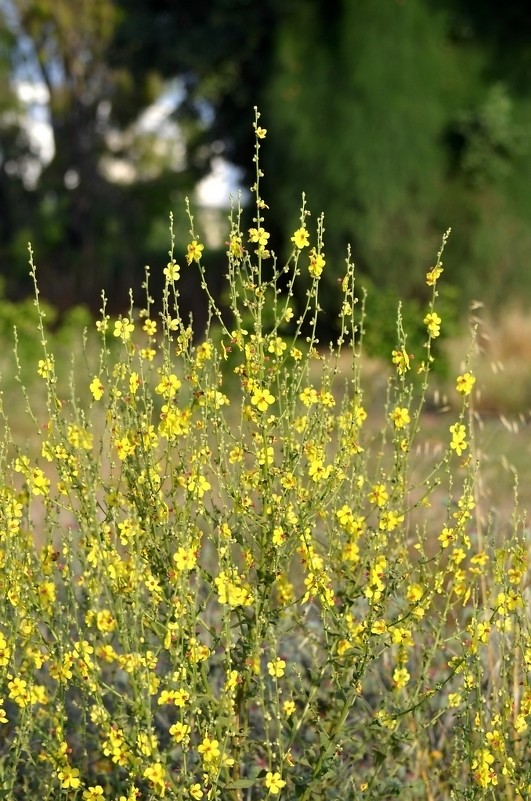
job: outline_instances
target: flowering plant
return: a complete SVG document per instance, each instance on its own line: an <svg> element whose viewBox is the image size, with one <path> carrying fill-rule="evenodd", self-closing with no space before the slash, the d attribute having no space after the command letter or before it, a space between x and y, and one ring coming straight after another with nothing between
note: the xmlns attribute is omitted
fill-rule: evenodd
<svg viewBox="0 0 531 801"><path fill-rule="evenodd" d="M226 243L232 322L229 327L209 290L201 259L203 248L191 217L190 245L177 255L172 237L160 313L156 315L147 277L144 308L111 321L104 302L96 330L102 347L83 384L63 398L41 320L42 357L36 369L48 395L44 410L31 414L38 428L39 453L24 452L7 432L0 452L0 558L3 593L0 598L0 782L7 797L131 801L143 799L381 799L524 799L530 796L531 637L525 590L528 573L526 532L517 515L503 542L480 516L470 410L474 378L470 364L456 382L460 407L441 452L423 461L415 456L432 362L432 343L444 323L436 311L443 248L425 278L433 294L425 314L425 358L413 364L399 316L383 423L373 426L363 400L363 314L356 305L355 269L348 259L341 285L340 336L324 350L317 339L320 279L326 265L322 220L312 231L304 205L288 263L280 269L270 251L260 187L259 147L266 134L256 118L256 212L247 234L235 213ZM198 269L213 323L200 343L179 313L179 284L186 269ZM302 272L311 277L305 310L295 319L290 298Z"/></svg>

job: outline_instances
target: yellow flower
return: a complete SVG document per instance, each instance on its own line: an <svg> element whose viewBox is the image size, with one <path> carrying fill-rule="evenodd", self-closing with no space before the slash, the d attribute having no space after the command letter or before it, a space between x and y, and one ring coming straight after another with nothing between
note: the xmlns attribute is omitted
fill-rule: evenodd
<svg viewBox="0 0 531 801"><path fill-rule="evenodd" d="M333 467L330 465L325 466L322 458L316 457L309 458L309 468L308 473L312 480L316 482L323 480L327 480L331 475Z"/></svg>
<svg viewBox="0 0 531 801"><path fill-rule="evenodd" d="M268 662L267 665L268 671L271 676L278 678L284 676L286 664L284 660L278 658L273 661Z"/></svg>
<svg viewBox="0 0 531 801"><path fill-rule="evenodd" d="M321 389L320 394L320 401L323 406L327 408L331 408L334 407L336 402L334 397L331 392Z"/></svg>
<svg viewBox="0 0 531 801"><path fill-rule="evenodd" d="M175 397L181 386L181 382L174 373L161 376L161 380L155 388L155 392L161 395L166 399L171 399Z"/></svg>
<svg viewBox="0 0 531 801"><path fill-rule="evenodd" d="M398 626L394 626L390 631L391 635L391 639L394 644L400 645L403 647L411 647L415 644L410 630L404 627Z"/></svg>
<svg viewBox="0 0 531 801"><path fill-rule="evenodd" d="M402 375L410 369L410 357L404 349L399 350L392 350L392 362L396 365L399 375Z"/></svg>
<svg viewBox="0 0 531 801"><path fill-rule="evenodd" d="M177 722L171 726L169 730L170 734L177 743L184 741L187 737L190 731L190 726L181 722Z"/></svg>
<svg viewBox="0 0 531 801"><path fill-rule="evenodd" d="M256 388L251 398L251 403L263 412L267 411L268 407L273 404L275 400L274 396L270 393L268 389L264 388Z"/></svg>
<svg viewBox="0 0 531 801"><path fill-rule="evenodd" d="M104 791L101 785L97 785L88 787L83 793L83 798L86 801L98 801L103 798Z"/></svg>
<svg viewBox="0 0 531 801"><path fill-rule="evenodd" d="M397 721L389 713L384 710L379 710L376 716L379 722L386 728L391 731L395 730L397 726Z"/></svg>
<svg viewBox="0 0 531 801"><path fill-rule="evenodd" d="M187 489L195 496L202 499L205 493L206 492L211 489L211 485L205 477L200 474L192 474L189 479L187 485Z"/></svg>
<svg viewBox="0 0 531 801"><path fill-rule="evenodd" d="M159 762L155 762L144 770L143 775L149 781L164 795L165 787L165 770L163 765Z"/></svg>
<svg viewBox="0 0 531 801"><path fill-rule="evenodd" d="M526 719L526 718L522 713L516 716L514 724L515 731L519 734L523 734L528 729L528 725Z"/></svg>
<svg viewBox="0 0 531 801"><path fill-rule="evenodd" d="M485 788L490 784L497 785L498 782L496 773L492 767L494 761L494 757L487 748L479 749L474 752L474 758L472 765L473 775L474 779L479 786Z"/></svg>
<svg viewBox="0 0 531 801"><path fill-rule="evenodd" d="M240 234L232 234L230 238L229 247L229 253L232 257L236 259L240 259L243 255L242 240Z"/></svg>
<svg viewBox="0 0 531 801"><path fill-rule="evenodd" d="M181 572L193 570L196 566L197 558L196 550L193 548L187 548L180 546L173 556L173 560L178 571Z"/></svg>
<svg viewBox="0 0 531 801"><path fill-rule="evenodd" d="M491 625L487 622L476 622L475 629L471 623L470 629L472 634L476 637L478 641L483 643L487 643L491 632Z"/></svg>
<svg viewBox="0 0 531 801"><path fill-rule="evenodd" d="M381 484L373 485L372 489L368 496L369 502L379 507L383 507L388 499L388 494L386 490L385 485Z"/></svg>
<svg viewBox="0 0 531 801"><path fill-rule="evenodd" d="M50 487L50 481L45 476L40 468L35 467L27 480L33 495L41 495L46 496Z"/></svg>
<svg viewBox="0 0 531 801"><path fill-rule="evenodd" d="M449 693L448 698L448 706L451 708L456 708L460 705L462 701L462 697L460 693Z"/></svg>
<svg viewBox="0 0 531 801"><path fill-rule="evenodd" d="M396 407L390 414L390 418L394 424L396 429L401 429L410 423L410 416L407 408L403 407Z"/></svg>
<svg viewBox="0 0 531 801"><path fill-rule="evenodd" d="M146 319L143 325L143 329L149 336L153 336L156 332L157 328L157 322L150 319Z"/></svg>
<svg viewBox="0 0 531 801"><path fill-rule="evenodd" d="M387 631L387 625L384 619L379 619L374 622L371 627L371 633L378 635L384 635Z"/></svg>
<svg viewBox="0 0 531 801"><path fill-rule="evenodd" d="M476 380L474 376L470 372L466 372L463 374L458 376L456 383L456 388L458 392L464 395L469 395L474 385Z"/></svg>
<svg viewBox="0 0 531 801"><path fill-rule="evenodd" d="M56 599L56 588L53 582L48 581L42 583L38 585L38 593L40 600L42 604L45 609L49 609L52 605Z"/></svg>
<svg viewBox="0 0 531 801"><path fill-rule="evenodd" d="M427 326L429 334L433 339L439 336L440 332L441 319L437 313L433 312L427 314L423 321Z"/></svg>
<svg viewBox="0 0 531 801"><path fill-rule="evenodd" d="M336 515L337 519L341 526L348 530L349 530L351 525L354 518L353 513L351 509L348 505L344 504L340 509L336 511Z"/></svg>
<svg viewBox="0 0 531 801"><path fill-rule="evenodd" d="M172 259L163 270L163 274L168 282L174 282L178 280L180 276L180 268L178 264Z"/></svg>
<svg viewBox="0 0 531 801"><path fill-rule="evenodd" d="M135 395L140 385L140 378L136 372L132 372L129 378L129 390L132 395Z"/></svg>
<svg viewBox="0 0 531 801"><path fill-rule="evenodd" d="M255 243L262 247L266 247L270 234L263 229L265 228L260 227L256 228L249 228L249 240L251 243Z"/></svg>
<svg viewBox="0 0 531 801"><path fill-rule="evenodd" d="M392 510L388 510L390 511L382 512L379 523L379 529L383 531L393 532L404 520L404 516Z"/></svg>
<svg viewBox="0 0 531 801"><path fill-rule="evenodd" d="M486 739L491 747L495 750L504 751L504 743L503 738L499 730L495 729L492 731L486 733Z"/></svg>
<svg viewBox="0 0 531 801"><path fill-rule="evenodd" d="M178 319L170 317L169 315L165 317L164 322L165 327L170 331L175 331L179 328L179 323Z"/></svg>
<svg viewBox="0 0 531 801"><path fill-rule="evenodd" d="M295 348L297 347L292 347L290 351L290 354L295 361L299 361L301 360L303 355L299 348Z"/></svg>
<svg viewBox="0 0 531 801"><path fill-rule="evenodd" d="M363 406L356 404L353 409L353 415L356 426L361 426L367 418L367 413Z"/></svg>
<svg viewBox="0 0 531 801"><path fill-rule="evenodd" d="M232 464L242 461L244 454L242 447L238 445L229 451L229 462Z"/></svg>
<svg viewBox="0 0 531 801"><path fill-rule="evenodd" d="M458 456L467 448L466 435L466 429L464 425L460 423L454 423L449 429L452 434L452 440L450 444L451 449L455 451Z"/></svg>
<svg viewBox="0 0 531 801"><path fill-rule="evenodd" d="M199 783L195 783L190 787L188 791L191 797L197 801L203 797L203 792Z"/></svg>
<svg viewBox="0 0 531 801"><path fill-rule="evenodd" d="M104 387L99 378L99 377L95 376L89 386L89 388L93 396L96 401L100 400L104 393Z"/></svg>
<svg viewBox="0 0 531 801"><path fill-rule="evenodd" d="M110 316L106 315L103 320L96 321L96 328L99 333L105 335L106 332L108 328L109 317Z"/></svg>
<svg viewBox="0 0 531 801"><path fill-rule="evenodd" d="M309 245L309 233L305 227L301 227L296 230L291 238L291 240L299 250Z"/></svg>
<svg viewBox="0 0 531 801"><path fill-rule="evenodd" d="M318 402L318 395L316 390L312 387L307 387L300 393L299 397L303 404L307 407Z"/></svg>
<svg viewBox="0 0 531 801"><path fill-rule="evenodd" d="M442 265L436 265L427 272L426 277L426 282L428 286L433 286L437 281L443 271Z"/></svg>
<svg viewBox="0 0 531 801"><path fill-rule="evenodd" d="M204 249L204 245L200 244L194 239L187 247L186 260L189 266L193 261L199 262L201 258L202 252Z"/></svg>
<svg viewBox="0 0 531 801"><path fill-rule="evenodd" d="M288 700L283 703L283 711L287 718L291 717L294 713L296 709L296 706L293 700Z"/></svg>
<svg viewBox="0 0 531 801"><path fill-rule="evenodd" d="M155 735L144 732L140 732L137 737L137 745L140 752L141 753L146 756L150 756L158 747L158 743L157 739Z"/></svg>
<svg viewBox="0 0 531 801"><path fill-rule="evenodd" d="M253 600L250 587L244 585L240 576L237 575L236 571L229 573L223 571L214 579L217 589L220 603L229 605L234 608L239 606L250 605Z"/></svg>
<svg viewBox="0 0 531 801"><path fill-rule="evenodd" d="M257 454L256 453L258 464L262 466L265 465L272 465L274 462L274 449L271 445L267 447L258 449Z"/></svg>
<svg viewBox="0 0 531 801"><path fill-rule="evenodd" d="M96 624L99 631L104 632L109 632L115 629L117 624L115 619L109 609L104 609L97 612L96 617Z"/></svg>
<svg viewBox="0 0 531 801"><path fill-rule="evenodd" d="M42 377L46 378L53 375L53 360L48 357L44 360L39 360L38 365L38 374Z"/></svg>
<svg viewBox="0 0 531 801"><path fill-rule="evenodd" d="M321 254L317 252L315 248L311 248L309 260L309 265L308 269L311 276L316 279L320 277L323 271L326 262L324 258Z"/></svg>
<svg viewBox="0 0 531 801"><path fill-rule="evenodd" d="M439 535L438 539L441 543L442 548L447 548L455 539L454 528L444 527L441 534Z"/></svg>
<svg viewBox="0 0 531 801"><path fill-rule="evenodd" d="M199 365L203 365L204 362L212 358L214 353L214 349L212 343L208 341L203 341L197 348L197 361Z"/></svg>
<svg viewBox="0 0 531 801"><path fill-rule="evenodd" d="M198 747L198 751L202 756L204 764L210 762L216 759L220 754L219 746L219 742L215 739L211 739L207 736L204 736L202 743Z"/></svg>
<svg viewBox="0 0 531 801"><path fill-rule="evenodd" d="M280 337L276 337L275 339L270 341L268 347L268 353L273 353L276 357L281 356L286 349L288 345Z"/></svg>
<svg viewBox="0 0 531 801"><path fill-rule="evenodd" d="M121 339L124 342L128 341L131 337L131 335L134 330L134 325L131 320L127 319L117 319L114 324L114 336Z"/></svg>
<svg viewBox="0 0 531 801"><path fill-rule="evenodd" d="M57 772L57 776L61 783L61 788L66 789L70 788L75 789L79 787L81 782L79 776L79 771L77 768L73 768L66 764L62 769Z"/></svg>
<svg viewBox="0 0 531 801"><path fill-rule="evenodd" d="M523 571L519 568L509 568L508 573L508 578L511 584L519 584L523 577Z"/></svg>
<svg viewBox="0 0 531 801"><path fill-rule="evenodd" d="M27 681L18 677L16 677L8 682L9 696L20 707L26 707L30 701L30 693L28 689Z"/></svg>
<svg viewBox="0 0 531 801"><path fill-rule="evenodd" d="M264 139L267 133L267 129L266 129L259 126L255 128L256 136L261 139Z"/></svg>
<svg viewBox="0 0 531 801"><path fill-rule="evenodd" d="M393 674L393 679L394 685L396 689L400 689L404 687L408 682L410 678L410 674L406 668L396 668Z"/></svg>
<svg viewBox="0 0 531 801"><path fill-rule="evenodd" d="M268 771L266 775L265 780L266 787L271 794L275 795L279 794L281 789L286 785L286 782L281 778L281 774L278 772L272 772Z"/></svg>

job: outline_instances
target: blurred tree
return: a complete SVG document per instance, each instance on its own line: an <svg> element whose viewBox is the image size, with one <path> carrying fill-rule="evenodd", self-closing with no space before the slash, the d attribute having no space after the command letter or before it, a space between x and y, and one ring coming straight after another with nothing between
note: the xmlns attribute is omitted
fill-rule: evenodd
<svg viewBox="0 0 531 801"><path fill-rule="evenodd" d="M11 64L15 74L30 63L31 78L43 82L49 94L49 113L56 153L40 175L36 192L25 192L32 212L25 218L18 202L15 207L24 228L29 227L38 252L42 288L47 297L62 308L82 299L97 307L101 286L106 286L109 293L124 298L149 255L150 230L155 218L166 215L179 188L191 189L200 173L181 159L179 165L169 163L179 151L178 142L161 149L157 136L131 125L162 91L162 79L147 65L140 78L132 75L126 62L115 58L114 41L125 14L113 0L13 0L0 6L5 40L9 37ZM9 271L13 290L27 268L21 265L18 272ZM12 157L23 174L24 146ZM4 148L8 138L5 131L2 139Z"/></svg>
<svg viewBox="0 0 531 801"><path fill-rule="evenodd" d="M252 0L197 0L192 3L177 3L172 0L118 0L122 13L122 21L114 41L113 57L119 63L127 64L135 84L142 81L148 68L165 77L180 76L184 98L176 113L179 122L185 129L189 160L201 170L212 153L212 145L228 159L249 172L253 149L252 109L261 99L264 87L269 81L274 51L274 43L279 22L291 7L293 0L263 0L257 3Z"/></svg>
<svg viewBox="0 0 531 801"><path fill-rule="evenodd" d="M31 229L50 298L64 305L83 296L95 303L102 284L122 297L144 263L164 251L159 222L208 169L211 156L220 154L247 169L245 182L252 181L252 106L260 106L269 135L264 151L266 175L264 186L272 209L267 222L277 251L289 242L303 189L314 216L324 209L327 219L326 244L330 283L341 273L347 241L362 272L374 286L419 296L423 277L445 227L453 225L448 272L467 294L490 283L485 274L503 275L504 286L515 285L516 263L531 252L525 221L531 211L528 189L531 167L526 131L531 123L531 92L525 78L530 58L524 33L530 26L526 2L510 0L496 14L486 14L479 0L202 0L181 4L170 0L0 0L4 51L14 64L30 52L48 91L57 154L39 179L38 192L26 192L19 176L30 146L17 124L0 124L3 172L0 178L0 203L16 211L21 223L5 221L0 232L0 256L6 264ZM135 122L161 91L164 79L175 79L180 101L174 115L182 135L180 161L162 151L156 131L140 134ZM511 230L515 241L507 249L504 231ZM510 57L505 54L518 21ZM116 180L117 166L128 179Z"/></svg>
<svg viewBox="0 0 531 801"><path fill-rule="evenodd" d="M267 76L275 18L282 3L278 0L257 4L244 0L201 0L194 4L155 0L6 0L0 4L1 29L10 35L10 57L14 72L30 60L34 75L46 85L56 153L40 176L36 193L26 193L32 213L23 215L17 202L20 236L13 238L20 254L20 239L32 238L37 247L43 291L55 303L64 307L81 298L97 307L101 285L112 294L123 298L154 246L159 220L208 171L212 155L222 153L233 161L248 166L251 160L252 107ZM181 154L179 164L170 165L161 152L161 140L156 131L141 134L135 124L164 88L164 80L179 78L175 93L181 96L173 118L180 127L180 142L173 145ZM9 269L11 289L18 287L27 270L23 255L17 270ZM127 181L116 180L117 164L128 177ZM22 170L23 147L17 158ZM7 250L0 255L7 262Z"/></svg>
<svg viewBox="0 0 531 801"><path fill-rule="evenodd" d="M453 48L468 57L478 78L475 87L455 114L446 120L445 141L449 162L439 214L456 220L451 240L450 278L466 287L465 297L479 297L494 306L515 300L520 302L531 294L531 270L526 268L531 260L531 231L529 227L531 212L531 196L528 190L531 179L531 53L529 46L531 31L531 8L526 0L508 0L502 4L489 0L438 0L437 4L447 17L447 38Z"/></svg>
<svg viewBox="0 0 531 801"><path fill-rule="evenodd" d="M531 289L531 281L522 274L518 261L531 258L531 235L525 222L531 212L530 196L522 188L531 178L529 134L531 92L522 79L531 60L526 38L515 33L514 63L510 65L513 24L518 19L526 31L530 23L527 3L510 0L500 12L504 24L497 30L498 13L485 14L484 4L470 0L341 0L294 1L280 23L275 40L275 62L262 104L269 133L264 153L266 161L265 193L271 200L270 226L280 230L297 224L296 210L303 190L314 216L325 211L329 287L342 272L347 243L351 243L355 262L385 318L389 305L384 293L411 297L413 303L424 295L424 273L436 251L441 233L450 225L453 230L447 255L447 278L454 283L462 308L473 294L497 303L518 287ZM330 293L324 292L322 305L330 311Z"/></svg>
<svg viewBox="0 0 531 801"><path fill-rule="evenodd" d="M484 77L490 82L503 81L510 84L512 89L525 96L529 96L529 80L531 72L531 51L529 47L529 40L531 36L531 6L527 0L507 0L502 4L494 0L439 0L439 6L444 9L449 16L449 35L455 41L478 47L484 53Z"/></svg>
<svg viewBox="0 0 531 801"><path fill-rule="evenodd" d="M12 87L10 67L10 55L14 45L13 38L6 29L0 29L0 210L0 251L8 252L19 223L19 217L28 211L21 173L21 168L30 151L30 144L21 120L22 110Z"/></svg>
<svg viewBox="0 0 531 801"><path fill-rule="evenodd" d="M297 2L277 37L276 66L267 92L266 115L272 133L266 151L266 184L275 198L275 207L285 219L290 214L294 225L297 197L304 188L313 214L324 212L328 221L326 243L333 280L341 271L348 241L352 244L355 261L377 286L416 290L439 233L434 231L433 210L441 191L446 159L441 143L445 122L461 91L455 65L448 56L444 19L421 0L400 3L387 0L360 0L356 3L336 1L333 15L325 1L311 3Z"/></svg>

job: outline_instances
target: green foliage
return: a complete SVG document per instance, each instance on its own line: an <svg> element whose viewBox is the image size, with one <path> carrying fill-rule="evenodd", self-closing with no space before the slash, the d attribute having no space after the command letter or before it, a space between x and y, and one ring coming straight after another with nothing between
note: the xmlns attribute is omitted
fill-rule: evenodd
<svg viewBox="0 0 531 801"><path fill-rule="evenodd" d="M4 345L13 340L13 334L15 329L20 355L24 363L34 361L36 356L41 354L41 346L35 336L41 317L33 299L29 299L16 303L6 298L3 289L3 282L0 282L0 337ZM49 326L55 324L56 314L51 307L46 304L42 304L41 313L46 326L46 330L49 331Z"/></svg>
<svg viewBox="0 0 531 801"><path fill-rule="evenodd" d="M462 312L472 297L494 305L528 282L518 265L531 254L527 228L529 194L520 190L529 182L528 97L516 93L509 66L502 71L482 39L480 14L460 25L451 3L336 2L332 10L319 3L293 3L278 28L275 69L265 91L265 106L272 134L267 158L268 192L276 201L275 227L281 231L303 186L310 205L335 220L334 231L326 234L332 276L340 275L345 242L351 242L353 258L362 274L381 291L399 292L406 299L418 297L426 265L433 249L433 231L452 225L452 264L448 279L459 291L458 303Z"/></svg>
<svg viewBox="0 0 531 801"><path fill-rule="evenodd" d="M492 86L480 108L475 111L468 111L463 114L458 129L462 138L461 169L472 181L489 183L498 181L507 175L515 158L521 153L524 136L523 130L519 130L513 119L513 103L506 90L500 83Z"/></svg>
<svg viewBox="0 0 531 801"><path fill-rule="evenodd" d="M295 4L279 35L277 66L269 92L268 116L272 133L268 161L269 191L274 194L282 181L277 210L285 220L287 209L293 207L293 196L304 186L310 206L324 211L327 218L335 220L334 231L327 234L327 250L340 261L347 241L352 241L355 261L377 285L395 289L399 283L404 293L418 287L425 251L431 220L427 212L438 195L445 160L438 144L448 103L445 81L452 80L444 66L444 20L430 12L424 3L342 3L335 24L325 22L325 12L315 3L310 13L305 3ZM287 188L284 175L291 175Z"/></svg>
<svg viewBox="0 0 531 801"><path fill-rule="evenodd" d="M81 332L90 326L92 319L87 309L81 306L74 306L60 318L56 309L42 300L38 308L33 297L15 303L4 296L2 281L0 279L0 342L2 346L2 354L0 360L0 373L5 387L9 389L8 407L18 403L14 389L16 380L24 382L28 386L35 389L35 374L38 363L42 357L42 346L35 335L41 323L46 337L60 362L70 365L72 353L72 342L77 340Z"/></svg>
<svg viewBox="0 0 531 801"><path fill-rule="evenodd" d="M339 334L328 350L318 346L321 280L327 271L322 223L313 228L303 207L286 263L269 251L268 210L262 197L258 147L265 133L256 120L254 224L244 230L239 209L231 216L226 267L231 321L228 326L206 279L202 245L191 216L188 247L177 252L173 231L158 317L147 271L143 306L111 319L104 301L96 328L100 352L90 355L82 382L61 393L60 367L45 331L33 259L30 271L36 287L37 337L43 350L37 369L47 400L36 409L26 393L28 411L37 431L38 453L22 450L7 423L0 449L0 554L4 592L0 596L0 786L5 797L129 801L298 799L302 801L406 799L523 801L530 794L531 623L527 607L529 533L517 510L507 526L485 516L474 446L474 376L470 366L456 378L457 408L440 450L422 450L423 410L443 319L437 302L446 234L434 265L423 277L431 295L420 312L424 329L421 364L409 358L405 319L398 322L384 407L367 411L364 400L362 331L369 328L356 301L356 272L348 260L338 287ZM212 322L200 342L180 312L181 281L187 271L196 270ZM299 317L292 312L296 282L310 275L307 302Z"/></svg>

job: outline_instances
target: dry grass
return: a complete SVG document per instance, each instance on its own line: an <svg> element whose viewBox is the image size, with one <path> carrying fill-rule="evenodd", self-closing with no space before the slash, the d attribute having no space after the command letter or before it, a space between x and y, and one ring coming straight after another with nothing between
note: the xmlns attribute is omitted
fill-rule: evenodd
<svg viewBox="0 0 531 801"><path fill-rule="evenodd" d="M528 419L531 411L531 311L515 305L505 308L495 315L487 313L477 304L472 313L471 320L471 328L476 330L475 351L472 355L473 370L478 379L475 401L475 408L484 415L516 416L522 424ZM450 364L450 374L455 375L464 366L461 361L462 354L466 352L466 334L447 343L447 353Z"/></svg>

